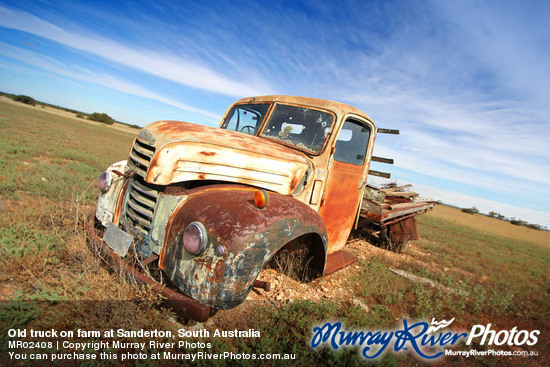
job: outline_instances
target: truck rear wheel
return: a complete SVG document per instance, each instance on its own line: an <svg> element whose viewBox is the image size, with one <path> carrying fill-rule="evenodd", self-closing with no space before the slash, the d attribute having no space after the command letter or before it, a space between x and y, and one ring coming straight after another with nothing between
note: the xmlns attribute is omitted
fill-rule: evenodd
<svg viewBox="0 0 550 367"><path fill-rule="evenodd" d="M370 242L378 247L394 252L398 253L402 253L409 245L410 241L407 239L402 239L396 240L392 237L392 233L388 227L381 227L377 230L366 231L368 238Z"/></svg>
<svg viewBox="0 0 550 367"><path fill-rule="evenodd" d="M404 241L396 242L392 243L392 247L394 247L390 250L397 253L402 253L409 245L410 241L406 240Z"/></svg>

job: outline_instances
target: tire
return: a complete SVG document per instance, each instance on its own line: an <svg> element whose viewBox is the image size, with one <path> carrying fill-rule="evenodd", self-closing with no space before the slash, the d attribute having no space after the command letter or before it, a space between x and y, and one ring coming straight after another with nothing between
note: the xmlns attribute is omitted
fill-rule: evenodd
<svg viewBox="0 0 550 367"><path fill-rule="evenodd" d="M411 241L406 240L404 241L392 243L392 247L391 251L398 253L401 253L409 246L410 242Z"/></svg>

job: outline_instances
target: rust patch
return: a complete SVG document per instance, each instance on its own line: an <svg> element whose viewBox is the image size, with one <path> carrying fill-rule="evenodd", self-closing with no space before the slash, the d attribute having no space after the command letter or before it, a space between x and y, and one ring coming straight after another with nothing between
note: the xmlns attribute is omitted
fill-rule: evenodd
<svg viewBox="0 0 550 367"><path fill-rule="evenodd" d="M294 177L291 182L290 187L291 190L294 190L298 184L298 178L296 177Z"/></svg>
<svg viewBox="0 0 550 367"><path fill-rule="evenodd" d="M113 217L113 223L118 224L120 219L121 212L123 204L123 200L128 187L129 181L130 180L126 180L122 189L121 194L118 199L117 202L116 210Z"/></svg>
<svg viewBox="0 0 550 367"><path fill-rule="evenodd" d="M391 236L392 241L401 242L411 240L418 240L419 236L415 217L411 217L390 226Z"/></svg>
<svg viewBox="0 0 550 367"><path fill-rule="evenodd" d="M350 265L357 262L358 258L352 254L341 250L333 253L327 256L325 269L324 276L329 275Z"/></svg>
<svg viewBox="0 0 550 367"><path fill-rule="evenodd" d="M188 194L188 190L181 186L174 185L170 185L166 187L165 193L168 195L179 196L186 195Z"/></svg>
<svg viewBox="0 0 550 367"><path fill-rule="evenodd" d="M202 151L198 153L204 156L212 156L216 155L216 152Z"/></svg>

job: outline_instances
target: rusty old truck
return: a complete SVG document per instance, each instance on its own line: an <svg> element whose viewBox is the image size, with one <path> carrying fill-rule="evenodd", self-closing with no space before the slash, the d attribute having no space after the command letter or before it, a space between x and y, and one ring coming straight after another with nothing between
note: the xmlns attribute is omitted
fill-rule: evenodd
<svg viewBox="0 0 550 367"><path fill-rule="evenodd" d="M100 194L96 210L90 217L88 232L90 242L104 258L123 267L137 279L152 286L164 295L167 304L174 307L186 318L203 321L219 309L229 309L241 303L253 287L268 288L269 284L257 280L259 273L277 254L301 251L304 265L312 276L327 275L356 261L354 256L343 250L353 228L360 228L380 245L400 247L409 240L417 238L415 215L430 209L433 203L410 200L414 195L398 188L381 190L366 184L368 174L385 175L368 169L372 160L391 163L389 159L373 157L372 152L377 133L398 133L394 130L377 128L364 112L343 103L302 97L280 96L243 98L228 108L218 128L177 121L160 121L148 125L137 134L128 159L111 165L98 179ZM153 279L152 268L162 275L163 280Z"/></svg>

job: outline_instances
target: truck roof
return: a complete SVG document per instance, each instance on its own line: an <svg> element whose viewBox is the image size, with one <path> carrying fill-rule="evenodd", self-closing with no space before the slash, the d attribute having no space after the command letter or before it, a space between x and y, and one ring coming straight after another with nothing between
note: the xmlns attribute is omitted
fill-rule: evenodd
<svg viewBox="0 0 550 367"><path fill-rule="evenodd" d="M362 111L350 105L344 103L333 101L306 97L283 95L269 95L265 96L247 97L239 100L235 103L267 102L278 102L290 104L297 104L307 106L315 107L328 110L333 112L340 116L350 113L363 117L372 122L372 121L368 115Z"/></svg>

